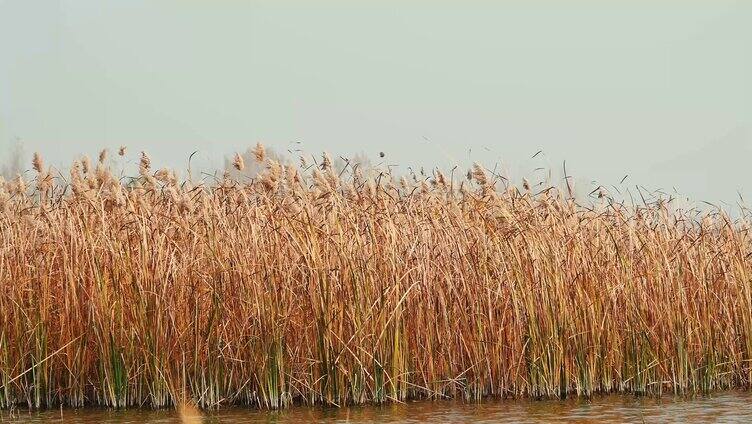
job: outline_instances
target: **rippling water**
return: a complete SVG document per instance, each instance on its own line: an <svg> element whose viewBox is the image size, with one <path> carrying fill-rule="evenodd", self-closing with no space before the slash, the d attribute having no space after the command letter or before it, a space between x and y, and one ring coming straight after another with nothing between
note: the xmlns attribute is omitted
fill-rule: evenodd
<svg viewBox="0 0 752 424"><path fill-rule="evenodd" d="M234 424L251 422L278 423L447 423L473 422L480 423L514 422L519 423L545 423L555 421L564 421L578 423L671 422L694 423L721 422L752 422L752 393L740 392L725 392L706 397L686 398L638 398L630 396L607 396L588 401L579 400L561 401L531 401L527 400L491 401L475 404L450 401L429 402L425 401L379 407L365 407L334 409L299 407L279 412L268 412L237 408L224 409L206 417L205 422ZM113 411L92 409L37 412L18 412L0 411L0 422L25 423L59 422L84 424L103 423L117 424L136 423L178 423L175 411Z"/></svg>

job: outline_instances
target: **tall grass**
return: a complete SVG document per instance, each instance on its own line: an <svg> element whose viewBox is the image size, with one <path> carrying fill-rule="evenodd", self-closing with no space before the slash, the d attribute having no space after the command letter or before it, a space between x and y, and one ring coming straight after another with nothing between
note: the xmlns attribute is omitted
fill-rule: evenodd
<svg viewBox="0 0 752 424"><path fill-rule="evenodd" d="M748 388L752 379L752 245L746 219L734 221L720 212L699 217L670 211L664 202L629 208L604 197L592 208L580 206L556 188L537 193L503 184L476 165L465 182L436 173L428 179L398 179L386 173L363 175L355 168L335 173L327 156L313 168L282 166L257 149L256 160L264 164L265 172L252 181L221 178L210 184L179 180L168 170L153 171L147 155L142 156L139 176L121 181L111 174L104 154L97 165L85 160L73 165L70 178L59 177L35 155L33 180L4 182L0 194L0 406L106 405L111 407L164 406L187 402L209 409L232 403L279 409L294 403L338 405L390 402L416 398L548 397L587 396L602 392L691 393L730 388Z"/></svg>

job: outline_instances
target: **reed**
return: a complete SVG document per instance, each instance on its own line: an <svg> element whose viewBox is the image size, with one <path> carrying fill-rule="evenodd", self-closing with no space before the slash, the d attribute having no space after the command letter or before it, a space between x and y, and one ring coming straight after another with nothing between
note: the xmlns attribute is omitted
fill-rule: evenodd
<svg viewBox="0 0 752 424"><path fill-rule="evenodd" d="M73 166L67 182L35 155L33 181L4 181L0 190L0 406L52 407L56 405L126 407L189 405L212 408L233 404L282 409L294 403L338 405L391 402L412 399L591 396L598 393L683 394L730 388L749 388L752 377L752 247L747 216L734 220L719 210L701 215L670 210L665 202L626 207L600 192L592 207L579 206L566 191L551 188L535 194L526 180L521 190L497 180L477 164L462 182L438 172L432 177L399 178L386 172L335 171L327 154L318 167L300 168L271 161L260 144L253 154L267 169L258 178L233 180L228 174L214 183L179 181L171 170L152 171L150 157L142 153L137 177L121 180L112 175L105 150L94 167L86 157ZM239 172L245 167L239 155L233 163ZM183 415L196 415L188 406Z"/></svg>

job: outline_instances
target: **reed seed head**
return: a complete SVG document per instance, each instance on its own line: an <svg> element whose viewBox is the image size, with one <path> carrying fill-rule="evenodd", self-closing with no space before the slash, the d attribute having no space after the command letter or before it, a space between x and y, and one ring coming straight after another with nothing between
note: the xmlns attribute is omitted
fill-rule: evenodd
<svg viewBox="0 0 752 424"><path fill-rule="evenodd" d="M332 162L331 158L327 152L322 153L322 159L321 168L324 172L325 171L332 167Z"/></svg>
<svg viewBox="0 0 752 424"><path fill-rule="evenodd" d="M43 172L44 164L40 154L38 152L34 152L32 160L32 164L33 168L36 172L41 174Z"/></svg>
<svg viewBox="0 0 752 424"><path fill-rule="evenodd" d="M234 168L239 171L243 171L245 167L244 161L242 156L238 153L236 151L233 163Z"/></svg>
<svg viewBox="0 0 752 424"><path fill-rule="evenodd" d="M471 175L474 180L479 184L483 186L488 185L489 181L485 171L481 165L476 162L472 165Z"/></svg>
<svg viewBox="0 0 752 424"><path fill-rule="evenodd" d="M265 147L259 142L258 142L253 150L253 154L255 158L256 162L260 163L264 162L266 155Z"/></svg>
<svg viewBox="0 0 752 424"><path fill-rule="evenodd" d="M85 155L81 158L81 161L82 171L85 175L89 173L91 169L91 162L89 157Z"/></svg>
<svg viewBox="0 0 752 424"><path fill-rule="evenodd" d="M139 165L139 173L143 176L149 174L149 173L151 166L151 161L149 157L146 153L142 151L140 160Z"/></svg>

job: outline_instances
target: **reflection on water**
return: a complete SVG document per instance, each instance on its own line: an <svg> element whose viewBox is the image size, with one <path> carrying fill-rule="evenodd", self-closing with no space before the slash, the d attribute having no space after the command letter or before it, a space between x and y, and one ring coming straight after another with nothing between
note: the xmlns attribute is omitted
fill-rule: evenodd
<svg viewBox="0 0 752 424"><path fill-rule="evenodd" d="M752 393L740 392L725 392L706 397L687 399L666 397L659 399L615 395L597 398L590 402L581 400L559 401L531 401L527 400L489 401L477 404L448 401L429 402L423 401L399 405L334 409L299 407L279 412L268 412L237 408L224 409L208 416L204 422L233 424L250 422L269 423L424 423L460 423L465 422L494 423L498 422L543 423L560 420L576 423L671 422L701 423L712 422L752 422ZM78 410L48 411L40 413L0 411L0 422L21 423L59 422L87 424L100 423L122 424L129 423L178 423L175 411L114 411L91 409Z"/></svg>

